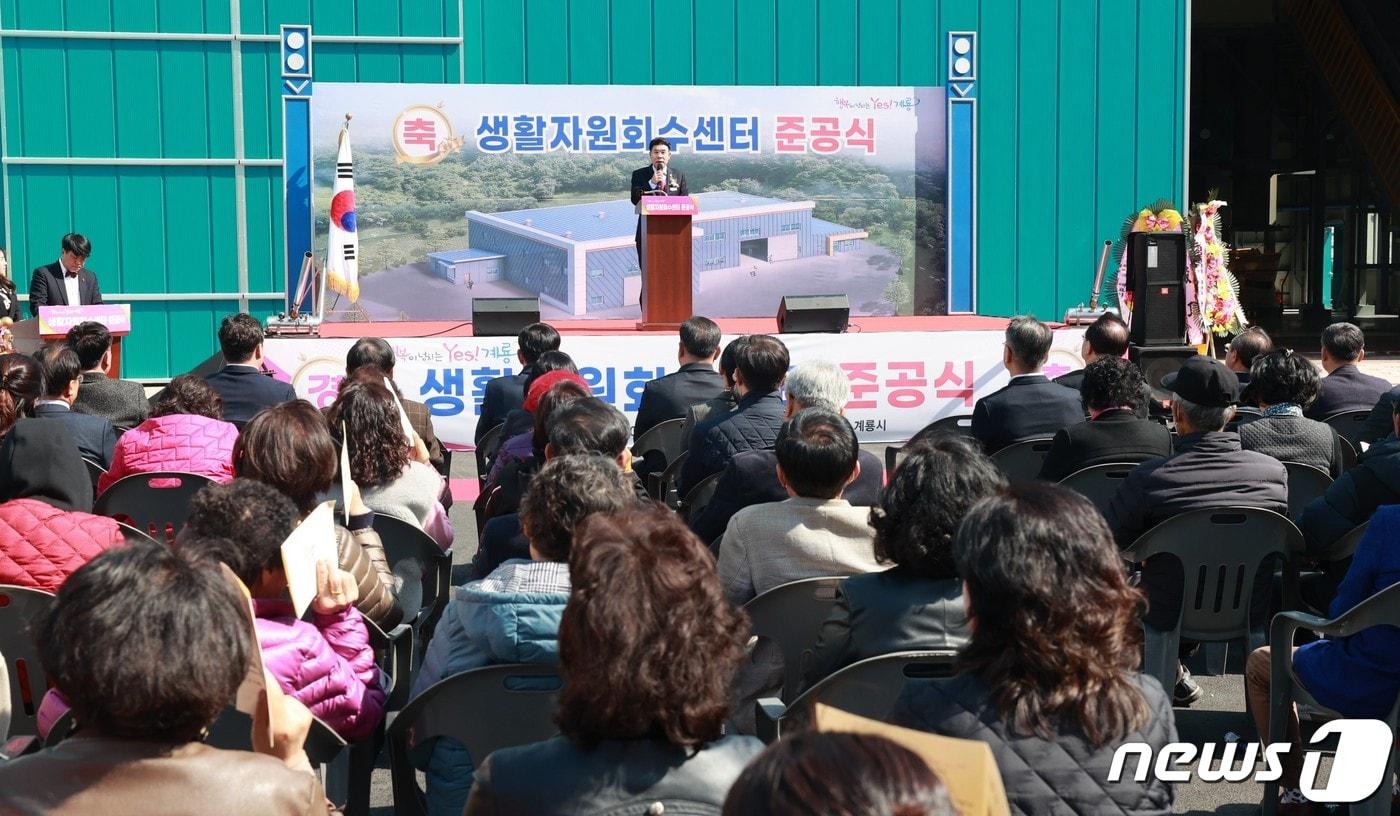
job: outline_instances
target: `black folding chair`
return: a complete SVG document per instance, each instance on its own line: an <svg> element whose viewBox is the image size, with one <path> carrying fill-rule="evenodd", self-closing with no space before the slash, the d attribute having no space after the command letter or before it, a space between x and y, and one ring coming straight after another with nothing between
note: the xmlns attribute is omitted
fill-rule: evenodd
<svg viewBox="0 0 1400 816"><path fill-rule="evenodd" d="M1005 447L991 455L992 460L1003 472L1011 482L1026 482L1035 480L1038 476L1053 442L1052 437L1019 441Z"/></svg>
<svg viewBox="0 0 1400 816"><path fill-rule="evenodd" d="M1130 463L1108 463L1083 468L1065 477L1058 484L1075 491L1086 497L1101 513L1106 511L1116 493L1131 472L1138 465Z"/></svg>
<svg viewBox="0 0 1400 816"><path fill-rule="evenodd" d="M771 640L782 654L784 665L783 700L794 700L801 683L803 657L815 644L822 624L829 615L835 603L837 587L845 576L811 578L795 581L770 589L747 602L743 607L750 619L752 636Z"/></svg>
<svg viewBox="0 0 1400 816"><path fill-rule="evenodd" d="M39 704L48 687L47 679L31 635L32 628L46 615L54 595L32 588L0 584L0 653L7 663L9 694L6 703L11 712L10 735L33 735L38 733L36 714ZM7 735L0 732L0 739Z"/></svg>
<svg viewBox="0 0 1400 816"><path fill-rule="evenodd" d="M190 500L203 487L214 482L203 475L177 472L136 473L123 478L108 487L97 500L93 510L94 514L109 516L146 532L157 541L171 542L187 520Z"/></svg>
<svg viewBox="0 0 1400 816"><path fill-rule="evenodd" d="M443 549L426 533L415 525L392 516L375 512L373 523L374 531L379 534L390 567L401 584L395 601L402 613L402 621L410 625L414 633L413 644L415 657L421 653L445 607L451 590L452 551Z"/></svg>
<svg viewBox="0 0 1400 816"><path fill-rule="evenodd" d="M681 430L684 423L683 417L660 422L649 429L638 438L630 448L634 460L645 460L652 473L662 471L682 453ZM649 493L655 498L659 498L659 494L651 491L655 482L647 484ZM650 460L647 454L655 454Z"/></svg>
<svg viewBox="0 0 1400 816"><path fill-rule="evenodd" d="M1311 465L1295 462L1284 462L1287 473L1288 505L1288 515L1290 519L1297 520L1308 503L1325 493L1333 480L1329 474Z"/></svg>
<svg viewBox="0 0 1400 816"><path fill-rule="evenodd" d="M677 509L682 519L688 522L701 514L713 498L721 473L716 473L708 476L693 487L688 493Z"/></svg>
<svg viewBox="0 0 1400 816"><path fill-rule="evenodd" d="M1371 412L1369 408L1335 413L1321 420L1334 429L1341 436L1356 449L1359 445L1360 438L1365 429L1365 424Z"/></svg>
<svg viewBox="0 0 1400 816"><path fill-rule="evenodd" d="M475 455L478 479L481 486L485 486L490 463L494 458L503 442L504 423L500 423L486 432L476 446Z"/></svg>

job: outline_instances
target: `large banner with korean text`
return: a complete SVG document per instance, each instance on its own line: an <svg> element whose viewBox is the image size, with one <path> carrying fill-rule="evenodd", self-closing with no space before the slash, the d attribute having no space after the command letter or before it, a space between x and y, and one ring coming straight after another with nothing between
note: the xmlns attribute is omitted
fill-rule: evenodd
<svg viewBox="0 0 1400 816"><path fill-rule="evenodd" d="M971 413L975 401L1005 385L1009 377L1002 363L1002 332L953 331L933 333L895 332L860 334L819 334L781 335L795 365L811 358L836 362L848 372L854 394L845 411L863 443L904 441L936 418ZM446 444L471 445L486 381L518 369L514 338L389 338L396 351L395 381L404 395L429 405L437 434ZM674 342L640 342L636 336L568 336L563 345L596 395L619 408L634 420L645 382L678 369ZM280 378L292 382L299 395L322 407L333 403L352 339L268 338L265 344L266 365ZM1053 377L1079 367L1083 329L1057 329L1046 373Z"/></svg>
<svg viewBox="0 0 1400 816"><path fill-rule="evenodd" d="M543 319L638 317L641 276L635 242L634 173L653 176L652 139L663 138L670 144L663 181L666 193L695 195L692 265L695 312L715 317L772 316L783 295L846 293L853 316L971 312L971 262L952 293L947 265L950 234L970 235L970 226L955 228L948 215L950 201L964 202L964 219L970 219L974 199L949 197L949 178L972 178L973 150L950 114L952 99L966 104L968 87L828 87L397 84L320 82L310 100L310 146L316 255L324 258L330 216L343 228L347 204L332 202L333 183L347 169L335 161L339 128L350 113L354 149L350 228L358 233L359 303L332 299L329 320L468 320L476 297L540 297Z"/></svg>

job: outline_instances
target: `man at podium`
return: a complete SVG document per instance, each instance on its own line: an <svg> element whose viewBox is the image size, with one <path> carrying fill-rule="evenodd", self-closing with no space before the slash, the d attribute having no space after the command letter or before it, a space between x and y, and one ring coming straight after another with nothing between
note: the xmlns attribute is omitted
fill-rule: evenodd
<svg viewBox="0 0 1400 816"><path fill-rule="evenodd" d="M71 306L103 304L102 297L95 273L84 266L91 253L91 243L81 234L71 233L63 236L59 260L51 264L36 268L32 274L28 304L31 315L37 317L40 306L66 305Z"/></svg>
<svg viewBox="0 0 1400 816"><path fill-rule="evenodd" d="M671 154L671 145L664 137L655 137L649 144L651 162L648 166L635 170L631 179L631 202L635 207L643 195L658 195L681 196L689 195L686 180L682 173L668 167ZM641 223L641 216L639 216L635 240L640 265L641 259L640 245Z"/></svg>

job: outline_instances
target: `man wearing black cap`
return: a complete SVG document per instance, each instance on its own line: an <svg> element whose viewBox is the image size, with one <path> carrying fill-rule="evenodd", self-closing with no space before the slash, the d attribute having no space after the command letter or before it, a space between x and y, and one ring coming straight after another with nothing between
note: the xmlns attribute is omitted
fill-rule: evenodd
<svg viewBox="0 0 1400 816"><path fill-rule="evenodd" d="M1214 358L1197 356L1187 361L1179 371L1164 378L1162 387L1173 392L1171 408L1178 435L1172 456L1150 460L1136 467L1122 483L1104 515L1120 547L1130 547L1139 536L1166 519L1192 510L1226 506L1258 507L1287 515L1287 473L1282 463L1264 454L1241 449L1238 434L1224 431L1239 400L1240 386L1236 374ZM1172 629L1180 613L1183 575L1180 564L1175 558L1152 558L1142 565L1140 585L1150 602L1145 622L1160 630ZM1200 689L1183 674L1173 695L1177 705L1186 705L1200 697ZM1255 605L1266 611L1268 592L1255 592Z"/></svg>

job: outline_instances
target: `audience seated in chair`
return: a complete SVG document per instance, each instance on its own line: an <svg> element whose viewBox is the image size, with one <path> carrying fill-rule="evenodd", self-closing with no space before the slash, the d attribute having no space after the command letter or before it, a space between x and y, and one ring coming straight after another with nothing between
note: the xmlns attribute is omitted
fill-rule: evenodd
<svg viewBox="0 0 1400 816"><path fill-rule="evenodd" d="M776 453L770 449L744 451L735 455L723 471L711 501L691 523L693 531L714 548L734 514L750 505L784 501L789 495L778 479ZM794 367L787 377L785 419L804 408L818 408L843 414L851 395L849 376L838 365L825 361L810 361ZM884 480L884 465L876 454L860 450L860 475L844 492L843 496L851 505L866 507L874 505Z"/></svg>
<svg viewBox="0 0 1400 816"><path fill-rule="evenodd" d="M1117 748L1127 742L1146 742L1154 754L1178 739L1170 700L1157 681L1140 673L1142 595L1128 584L1111 535L1098 511L1083 496L1056 485L1026 482L976 504L959 527L953 547L957 571L962 578L972 640L960 653L959 675L947 680L910 680L890 718L893 723L948 736L983 740L991 745L1014 813L1089 813L1170 814L1171 784L1159 780L1107 782L1107 771Z"/></svg>
<svg viewBox="0 0 1400 816"><path fill-rule="evenodd" d="M1264 454L1240 449L1239 435L1223 431L1232 416L1239 397L1238 379L1220 361L1199 355L1188 360L1179 371L1164 377L1163 387L1173 392L1172 415L1179 434L1173 455L1144 463L1133 469L1116 492L1104 515L1119 546L1127 548L1153 526L1181 513L1204 508L1240 506L1256 507L1287 515L1287 473L1282 463ZM1148 560L1141 568L1141 585L1149 601L1145 623L1163 631L1172 629L1180 615L1183 576L1180 561L1160 556ZM1172 698L1179 705L1188 705L1202 694L1183 668ZM1256 619L1264 619L1269 592L1255 591Z"/></svg>
<svg viewBox="0 0 1400 816"><path fill-rule="evenodd" d="M285 693L297 700L349 742L368 737L383 719L385 696L362 614L352 606L359 592L352 576L329 561L316 566L318 591L305 620L298 620L289 596L280 545L299 523L295 506L273 488L248 479L238 479L228 484L207 486L192 500L190 520L177 539L177 549L187 556L225 562L251 592L258 640L264 666Z"/></svg>
<svg viewBox="0 0 1400 816"><path fill-rule="evenodd" d="M1307 504L1298 519L1298 525L1304 536L1307 557L1323 562L1336 562L1348 557L1346 553L1338 551L1336 546L1350 530L1367 521L1381 506L1400 503L1400 439L1394 435L1371 446L1364 458L1329 485L1325 493ZM1393 430L1400 430L1400 401L1391 402Z"/></svg>
<svg viewBox="0 0 1400 816"><path fill-rule="evenodd" d="M715 371L714 364L720 353L721 330L715 322L703 316L695 316L682 323L679 329L680 340L677 355L679 370L646 383L640 399L634 429L634 439L638 439L657 424L668 420L684 418L689 408L720 396L726 389L725 378ZM666 463L658 451L653 453L649 460L638 461L634 467L644 481L649 473L662 471Z"/></svg>
<svg viewBox="0 0 1400 816"><path fill-rule="evenodd" d="M117 441L110 468L98 478L97 490L99 494L121 479L137 473L162 472L183 472L204 476L216 482L225 483L233 478L232 452L239 433L237 427L222 420L222 397L202 379L190 373L173 379L156 400L150 418L123 434Z"/></svg>
<svg viewBox="0 0 1400 816"><path fill-rule="evenodd" d="M812 814L844 814L848 816L955 816L956 811L942 782L923 760L911 750L885 737L863 733L803 732L772 744L750 763L731 788L724 802L723 816L808 816Z"/></svg>
<svg viewBox="0 0 1400 816"><path fill-rule="evenodd" d="M628 446L630 427L624 414L599 398L587 397L569 401L555 408L547 417L548 439L544 451L544 461L567 455L601 455L616 463L634 496L640 500L646 499L645 490L630 469L630 453ZM491 519L485 526L477 552L473 557L472 569L474 576L483 577L510 558L528 558L528 543L518 514L510 513Z"/></svg>
<svg viewBox="0 0 1400 816"><path fill-rule="evenodd" d="M102 816L135 812L151 816L182 816L193 811L299 816L326 812L325 796L301 748L312 722L306 709L273 689L266 702L278 708L275 733L267 734L267 715L259 718L252 743L259 752L218 750L201 743L202 733L232 701L248 673L252 637L248 631L246 600L214 562L184 559L166 546L145 541L105 553L73 574L60 590L50 612L35 626L43 670L71 705L79 731L51 749L0 764L0 812L25 816Z"/></svg>
<svg viewBox="0 0 1400 816"><path fill-rule="evenodd" d="M45 397L34 402L34 417L61 424L75 443L81 455L105 468L110 467L117 435L111 423L104 418L75 412L71 407L81 387L81 371L77 355L67 345L55 343L44 346L36 352L34 358L43 369Z"/></svg>
<svg viewBox="0 0 1400 816"><path fill-rule="evenodd" d="M1121 357L1099 356L1085 367L1080 378L1080 395L1089 416L1088 420L1070 425L1056 432L1039 474L1041 480L1059 481L1081 469L1101 464L1138 463L1171 454L1171 437L1169 431L1158 422L1142 418L1144 380L1137 366Z"/></svg>
<svg viewBox="0 0 1400 816"><path fill-rule="evenodd" d="M320 496L329 490L338 473L338 452L322 414L307 401L294 400L262 411L243 428L234 447L235 476L253 479L275 488L292 501L302 518L316 508ZM390 570L379 535L372 529L373 513L365 504L352 481L352 494L347 500L350 515L348 525L341 526L337 518L337 547L340 558L339 567L353 575L357 585L359 611L386 631L398 623L402 611L394 604L397 591L394 574Z"/></svg>
<svg viewBox="0 0 1400 816"><path fill-rule="evenodd" d="M1227 368L1234 372L1239 382L1242 404L1252 406L1257 402L1250 386L1252 365L1257 357L1273 350L1273 341L1265 330L1258 326L1249 326L1239 333L1226 345L1226 354L1224 361Z"/></svg>
<svg viewBox="0 0 1400 816"><path fill-rule="evenodd" d="M977 401L973 410L971 433L990 454L1018 441L1051 436L1060 429L1083 420L1084 409L1078 394L1050 381L1041 373L1053 341L1053 334L1050 328L1033 317L1026 316L1013 319L1005 331L1003 362L1012 380L1001 389Z"/></svg>
<svg viewBox="0 0 1400 816"><path fill-rule="evenodd" d="M43 369L35 360L23 354L11 353L0 355L0 438L8 433L19 419L34 417L34 403L43 397L44 388Z"/></svg>
<svg viewBox="0 0 1400 816"><path fill-rule="evenodd" d="M446 485L444 477L430 465L428 449L415 432L408 438L393 394L385 384L385 375L379 370L369 366L342 380L337 398L326 414L332 437L342 444L347 444L351 479L358 487L365 505L374 511L395 517L420 527L444 550L451 548L454 534L447 512L438 500ZM329 497L339 502L343 500L338 479L330 485Z"/></svg>
<svg viewBox="0 0 1400 816"><path fill-rule="evenodd" d="M510 559L486 576L454 590L413 683L415 695L446 677L494 663L554 663L558 661L557 645L559 621L570 592L569 555L575 527L590 514L618 510L632 502L632 493L615 463L600 455L569 455L553 458L532 481L519 513L529 542L529 560ZM426 766L429 809L433 814L460 814L471 784L472 765L485 757L470 757L456 741L442 739L434 748Z"/></svg>
<svg viewBox="0 0 1400 816"><path fill-rule="evenodd" d="M1127 324L1113 312L1105 312L1086 328L1080 352L1086 367L1058 376L1052 381L1081 393L1082 385L1088 365L1099 359L1108 358L1126 359L1129 345L1129 330ZM1135 416L1147 419L1154 398L1151 389L1144 380L1140 382L1138 399L1123 404L1136 404ZM1086 402L1086 413L1091 411Z"/></svg>
<svg viewBox="0 0 1400 816"><path fill-rule="evenodd" d="M1294 648L1294 670L1298 682L1319 703L1347 718L1386 718L1400 688L1400 632L1395 627L1382 626L1365 629L1345 638L1316 640ZM1400 536L1400 506L1378 507L1357 547L1355 555L1330 606L1329 617L1336 618L1364 600L1400 581L1400 550L1394 544ZM1320 806L1308 809L1299 789L1300 754L1297 709L1291 709L1287 734L1268 735L1271 646L1264 646L1249 655L1245 672L1246 693L1260 734L1268 743L1289 741L1294 748L1283 756L1282 802L1300 807L1280 808L1279 813L1326 813Z"/></svg>
<svg viewBox="0 0 1400 816"><path fill-rule="evenodd" d="M352 377L361 368L376 368L390 381L414 431L422 440L428 452L430 465L446 476L444 450L435 432L429 408L422 402L411 399L402 394L393 379L396 359L392 345L382 338L374 337L363 337L356 341L347 352L346 363L346 377Z"/></svg>
<svg viewBox="0 0 1400 816"><path fill-rule="evenodd" d="M748 507L735 514L726 527L717 565L725 593L731 602L739 606L758 595L781 584L805 578L871 572L884 568L875 559L868 509L851 505L841 494L859 475L858 444L848 420L834 411L813 407L794 414L784 425L776 448L778 478L790 495L786 501Z"/></svg>
<svg viewBox="0 0 1400 816"><path fill-rule="evenodd" d="M745 765L763 748L756 738L724 735L730 685L747 637L743 616L726 602L707 549L672 512L653 503L590 517L576 528L569 569L573 587L559 627L559 657L564 682L556 718L563 736L534 744L495 751L477 771L464 816L491 814L642 813L703 813L716 811Z"/></svg>
<svg viewBox="0 0 1400 816"><path fill-rule="evenodd" d="M1290 349L1282 349L1255 356L1251 371L1250 390L1263 416L1238 427L1241 448L1266 454L1282 462L1295 462L1310 465L1336 478L1341 475L1343 467L1342 447L1345 443L1334 429L1324 423L1305 417L1305 411L1316 400L1319 378L1312 363Z"/></svg>
<svg viewBox="0 0 1400 816"><path fill-rule="evenodd" d="M1326 326L1321 335L1321 364L1327 375L1320 381L1318 397L1307 410L1307 417L1322 420L1339 413L1372 409L1384 394L1390 391L1392 384L1387 380L1361 372L1357 365L1365 359L1364 335L1361 329L1354 324L1342 322Z"/></svg>
<svg viewBox="0 0 1400 816"><path fill-rule="evenodd" d="M969 436L941 433L913 442L868 517L874 532L874 552L879 565L894 565L885 571L852 576L840 584L833 613L824 624L803 675L807 687L855 661L899 651L956 649L968 641L960 580L953 561L952 540L959 524L973 504L1007 485L1004 475Z"/></svg>
<svg viewBox="0 0 1400 816"><path fill-rule="evenodd" d="M555 350L541 353L536 360L524 382L525 400L509 411L502 423L502 446L511 439L530 432L534 423L533 411L534 403L528 398L536 383L552 374L551 383L557 382L562 375L578 376L578 367L570 355L561 351ZM488 474L494 474L497 469L494 457L488 463ZM537 395L543 391L536 391Z"/></svg>
<svg viewBox="0 0 1400 816"><path fill-rule="evenodd" d="M521 367L519 372L494 378L488 381L484 389L481 409L476 428L474 442L479 445L484 434L502 423L513 409L518 409L524 401L526 381L534 370L534 365L542 353L559 349L561 340L560 335L553 327L545 323L533 323L521 330L517 336L517 360Z"/></svg>
<svg viewBox="0 0 1400 816"><path fill-rule="evenodd" d="M92 514L92 487L87 471L65 430L55 423L28 419L17 422L0 444L0 584L9 584L56 592L70 574L105 550L122 545L124 538L116 520Z"/></svg>
<svg viewBox="0 0 1400 816"><path fill-rule="evenodd" d="M493 506L487 517L515 511L529 479L543 463L543 448L548 439L545 429L551 411L565 403L578 399L592 396L592 391L584 380L575 373L565 370L556 370L544 374L531 381L522 410L530 416L533 424L530 430L519 433L503 441L491 462L481 496L482 511L489 510L484 504L489 500ZM498 495L493 495L497 486L503 488Z"/></svg>
<svg viewBox="0 0 1400 816"><path fill-rule="evenodd" d="M263 351L264 333L261 323L250 315L241 313L225 317L221 324L218 335L222 354L226 363L220 371L206 375L205 379L223 398L225 419L236 424L247 423L259 411L297 398L292 385L273 378L263 369Z"/></svg>
<svg viewBox="0 0 1400 816"><path fill-rule="evenodd" d="M681 451L688 451L696 425L714 415L731 413L738 404L738 397L734 390L735 386L734 376L737 368L738 352L748 340L748 335L740 335L726 344L719 357L719 373L723 381L724 389L720 394L708 400L689 406L685 412L680 434Z"/></svg>
<svg viewBox="0 0 1400 816"><path fill-rule="evenodd" d="M149 416L151 408L145 395L144 386L137 382L108 377L105 372L111 367L113 339L107 328L99 322L84 321L68 329L65 342L78 355L81 369L81 387L72 407L74 411L101 417L109 421L120 433L137 426Z"/></svg>
<svg viewBox="0 0 1400 816"><path fill-rule="evenodd" d="M739 398L736 408L730 413L710 416L695 427L688 450L689 454L681 468L678 488L682 497L708 476L721 472L735 455L744 451L772 448L784 419L784 405L779 391L783 385L789 365L789 351L779 339L766 335L750 335L736 352L735 391Z"/></svg>

